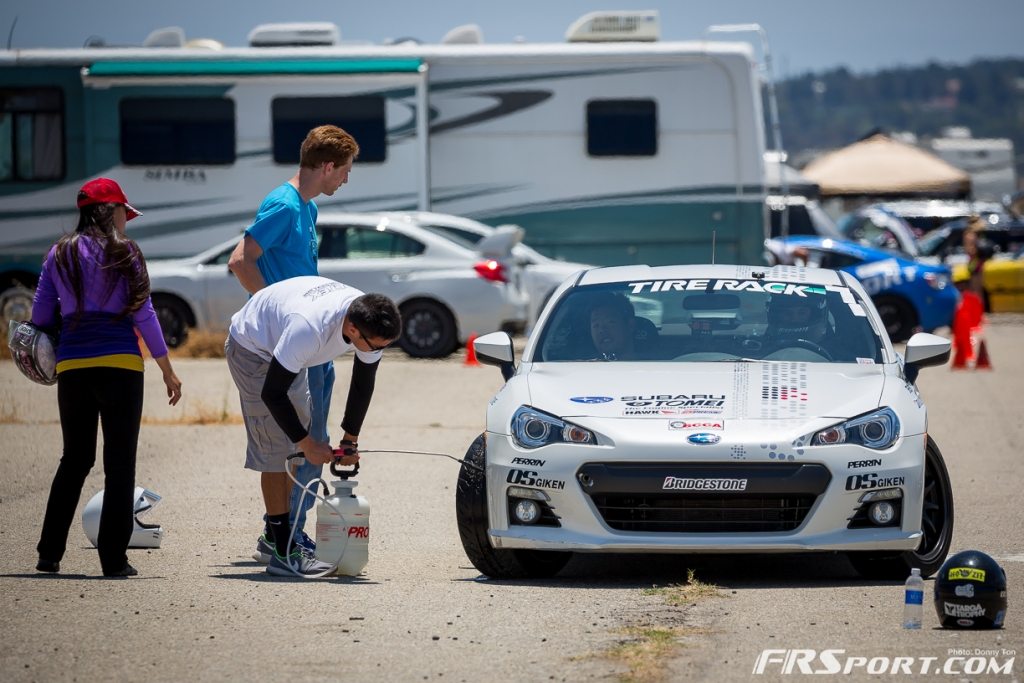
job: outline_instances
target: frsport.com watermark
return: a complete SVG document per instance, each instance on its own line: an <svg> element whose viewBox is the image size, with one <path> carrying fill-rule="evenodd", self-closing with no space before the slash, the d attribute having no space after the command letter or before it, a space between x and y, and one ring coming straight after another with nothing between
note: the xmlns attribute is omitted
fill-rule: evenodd
<svg viewBox="0 0 1024 683"><path fill-rule="evenodd" d="M998 648L950 648L944 656L866 656L850 653L843 649L765 649L757 656L752 674L815 675L863 673L874 675L914 674L919 675L1013 675L1016 656L1015 649Z"/></svg>

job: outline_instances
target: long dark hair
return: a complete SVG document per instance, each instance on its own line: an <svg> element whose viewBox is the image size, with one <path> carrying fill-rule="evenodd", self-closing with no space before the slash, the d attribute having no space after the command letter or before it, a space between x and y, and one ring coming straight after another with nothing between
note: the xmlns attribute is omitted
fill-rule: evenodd
<svg viewBox="0 0 1024 683"><path fill-rule="evenodd" d="M112 270L121 277L108 277L104 298L109 297L122 277L128 284L127 303L117 317L123 317L135 312L144 305L150 294L150 283L144 257L135 242L121 234L114 226L113 215L118 204L103 203L81 206L79 221L75 231L60 238L56 245L54 256L55 264L61 277L70 287L74 293L77 305L77 314L81 314L84 303L84 288L79 240L87 235L103 246L105 259L100 266L103 270Z"/></svg>

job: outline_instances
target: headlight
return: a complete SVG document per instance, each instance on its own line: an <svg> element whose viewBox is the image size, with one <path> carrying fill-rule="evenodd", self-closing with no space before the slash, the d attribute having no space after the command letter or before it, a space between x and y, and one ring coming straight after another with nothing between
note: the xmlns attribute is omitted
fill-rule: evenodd
<svg viewBox="0 0 1024 683"><path fill-rule="evenodd" d="M595 439L592 432L527 406L522 406L513 414L511 429L514 442L520 447L532 449L554 443L593 443Z"/></svg>
<svg viewBox="0 0 1024 683"><path fill-rule="evenodd" d="M817 432L812 438L811 445L855 444L878 450L886 449L892 445L899 436L900 424L895 412L891 408L886 407Z"/></svg>

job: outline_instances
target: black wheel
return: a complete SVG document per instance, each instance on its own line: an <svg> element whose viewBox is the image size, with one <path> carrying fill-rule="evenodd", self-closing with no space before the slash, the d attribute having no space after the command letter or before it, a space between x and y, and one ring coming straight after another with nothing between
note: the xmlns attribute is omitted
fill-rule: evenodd
<svg viewBox="0 0 1024 683"><path fill-rule="evenodd" d="M410 356L420 358L436 358L449 356L458 347L457 330L453 316L444 306L434 301L426 300L416 300L404 304L401 309L403 332L399 340L400 347Z"/></svg>
<svg viewBox="0 0 1024 683"><path fill-rule="evenodd" d="M190 318L186 304L173 297L154 295L153 303L161 328L166 345L170 348L176 348L182 345L187 339L188 335Z"/></svg>
<svg viewBox="0 0 1024 683"><path fill-rule="evenodd" d="M910 338L918 322L916 311L907 300L897 296L886 295L877 297L873 300L892 343L903 342Z"/></svg>
<svg viewBox="0 0 1024 683"><path fill-rule="evenodd" d="M13 285L0 293L0 320L4 325L4 333L6 334L7 323L12 320L21 321L31 320L32 306L34 295L33 290L19 285Z"/></svg>
<svg viewBox="0 0 1024 683"><path fill-rule="evenodd" d="M856 571L866 578L901 580L907 576L912 568L919 568L923 577L931 576L941 567L949 551L954 525L954 507L951 484L941 453L933 440L929 436L926 447L924 493L921 525L923 536L917 550L897 554L877 553L849 553L848 558Z"/></svg>
<svg viewBox="0 0 1024 683"><path fill-rule="evenodd" d="M498 549L493 548L488 538L488 516L485 465L486 448L484 434L476 438L467 451L459 475L456 492L456 512L459 534L465 551L473 566L486 576L497 579L538 578L552 577L562 569L572 556L570 552Z"/></svg>

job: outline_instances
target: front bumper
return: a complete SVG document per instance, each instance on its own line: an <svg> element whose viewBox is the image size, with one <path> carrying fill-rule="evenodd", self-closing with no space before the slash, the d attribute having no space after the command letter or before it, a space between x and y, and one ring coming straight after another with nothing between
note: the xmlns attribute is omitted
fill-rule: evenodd
<svg viewBox="0 0 1024 683"><path fill-rule="evenodd" d="M699 459L681 459L678 450L652 449L642 459L624 459L622 448L559 445L528 451L516 447L507 436L490 433L487 439L487 479L490 541L495 547L604 552L790 552L852 550L904 551L916 549L921 539L920 523L923 488L923 437L904 438L883 454L856 446L807 447L801 460L771 461L767 454L736 461L731 446L718 446L702 450ZM863 508L862 497L866 492L883 488L900 490L900 520L893 526L864 526L852 521ZM513 486L542 490L556 524L519 525L511 519L508 490Z"/></svg>

